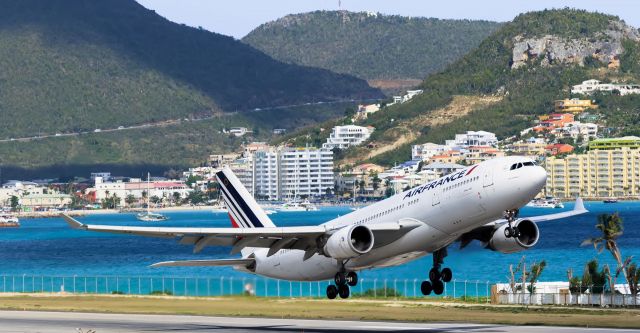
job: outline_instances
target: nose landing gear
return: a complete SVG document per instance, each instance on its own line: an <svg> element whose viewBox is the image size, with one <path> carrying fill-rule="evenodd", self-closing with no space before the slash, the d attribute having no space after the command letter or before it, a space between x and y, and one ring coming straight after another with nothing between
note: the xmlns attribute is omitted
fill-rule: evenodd
<svg viewBox="0 0 640 333"><path fill-rule="evenodd" d="M518 209L514 209L512 210L506 210L504 213L504 217L507 221L508 225L506 229L505 227L504 233L505 237L509 238L514 237L520 237L520 232L518 228L513 226L512 225L516 218L517 218L519 211Z"/></svg>
<svg viewBox="0 0 640 333"><path fill-rule="evenodd" d="M338 272L334 278L335 285L328 285L326 293L328 299L335 299L337 295L341 298L348 298L350 295L350 286L352 287L357 285L358 279L357 273L353 272Z"/></svg>
<svg viewBox="0 0 640 333"><path fill-rule="evenodd" d="M450 282L452 278L452 273L451 269L447 268L440 270L441 265L443 264L443 259L447 256L447 252L446 247L433 252L433 267L429 273L429 281L423 281L421 284L421 292L425 295L430 295L432 291L437 295L441 295L444 291L444 282Z"/></svg>

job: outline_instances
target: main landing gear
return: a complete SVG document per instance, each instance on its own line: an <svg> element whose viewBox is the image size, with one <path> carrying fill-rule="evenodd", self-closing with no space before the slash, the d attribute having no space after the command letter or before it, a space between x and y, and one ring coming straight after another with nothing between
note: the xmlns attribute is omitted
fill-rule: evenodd
<svg viewBox="0 0 640 333"><path fill-rule="evenodd" d="M506 229L505 227L504 233L505 237L509 238L514 237L520 237L520 232L518 228L511 225L514 222L518 215L519 211L518 209L514 209L512 210L506 210L504 213L504 217L507 221L508 225Z"/></svg>
<svg viewBox="0 0 640 333"><path fill-rule="evenodd" d="M326 294L329 299L335 299L338 295L341 298L348 298L350 295L350 287L356 286L358 281L358 275L354 272L347 272L341 271L336 274L334 278L335 285L330 285L327 287Z"/></svg>
<svg viewBox="0 0 640 333"><path fill-rule="evenodd" d="M452 273L451 269L447 268L440 270L441 265L443 264L443 260L447 255L447 251L446 247L433 252L433 267L429 273L429 280L421 282L421 292L425 295L430 295L432 291L435 295L441 295L444 291L444 283L451 281L452 277Z"/></svg>

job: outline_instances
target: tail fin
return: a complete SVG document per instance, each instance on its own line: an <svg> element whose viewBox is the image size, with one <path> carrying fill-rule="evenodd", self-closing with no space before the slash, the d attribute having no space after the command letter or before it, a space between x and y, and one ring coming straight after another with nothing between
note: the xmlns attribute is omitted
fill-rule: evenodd
<svg viewBox="0 0 640 333"><path fill-rule="evenodd" d="M216 173L216 177L218 181L233 227L242 228L276 227L273 223L244 186L231 170L227 166L223 170Z"/></svg>

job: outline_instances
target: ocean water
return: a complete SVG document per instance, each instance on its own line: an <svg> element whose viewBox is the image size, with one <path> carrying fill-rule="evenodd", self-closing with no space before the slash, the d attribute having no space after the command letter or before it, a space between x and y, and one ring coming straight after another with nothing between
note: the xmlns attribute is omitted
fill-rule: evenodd
<svg viewBox="0 0 640 333"><path fill-rule="evenodd" d="M22 228L0 229L0 276L130 276L157 277L161 276L211 278L254 278L250 275L223 267L173 268L149 268L150 264L161 261L229 257L229 248L219 247L208 247L199 254L193 254L191 246L181 245L172 239L161 239L124 235L115 235L75 230L70 229L62 219L22 219ZM575 275L581 275L587 261L596 258L602 263L615 264L609 252L597 253L592 246L580 247L580 243L587 238L599 235L594 226L599 214L617 212L623 217L625 228L619 243L623 256L633 256L640 260L640 202L622 202L615 204L605 204L598 202L586 202L586 207L591 213L558 221L543 222L539 224L541 239L535 248L520 253L507 255L487 250L475 243L462 250L457 243L452 244L444 266L453 269L455 280L476 280L494 282L503 282L507 280L509 264L516 264L524 254L528 263L546 259L547 266L541 277L541 281L566 280L567 269L572 268ZM362 271L359 277L367 279L425 279L433 261L430 255L415 261L395 267ZM328 207L316 212L280 212L270 216L278 226L313 225L351 211L344 207ZM229 222L226 214L207 211L192 211L188 212L169 212L170 219L163 226L228 227ZM81 221L94 224L145 225L135 219L134 214L106 214L81 217ZM562 210L556 209L524 208L521 213L521 217L553 213ZM570 210L574 206L570 202L563 210Z"/></svg>

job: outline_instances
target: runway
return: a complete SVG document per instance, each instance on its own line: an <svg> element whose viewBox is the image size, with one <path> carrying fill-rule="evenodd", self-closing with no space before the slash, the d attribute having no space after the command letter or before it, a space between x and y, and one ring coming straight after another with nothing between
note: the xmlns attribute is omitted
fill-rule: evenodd
<svg viewBox="0 0 640 333"><path fill-rule="evenodd" d="M309 332L313 333L348 332L485 332L495 333L510 332L516 333L529 332L561 332L565 333L584 332L584 328L528 326L510 326L460 323L418 323L380 322L281 319L167 315L104 314L88 313L12 311L0 311L0 332L86 333L92 330L98 333L121 332L249 332L253 333L270 332ZM639 330L588 329L588 332L640 332Z"/></svg>

